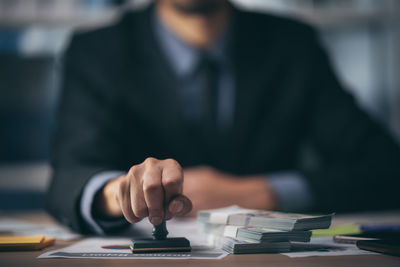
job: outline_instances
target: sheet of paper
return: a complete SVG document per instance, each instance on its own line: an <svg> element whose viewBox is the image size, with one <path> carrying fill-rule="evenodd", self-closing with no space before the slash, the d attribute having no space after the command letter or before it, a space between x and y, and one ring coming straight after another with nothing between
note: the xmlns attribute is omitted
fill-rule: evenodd
<svg viewBox="0 0 400 267"><path fill-rule="evenodd" d="M167 222L167 226L169 233L168 237L186 237L190 241L192 248L192 252L184 252L133 254L129 248L121 249L117 249L101 248L104 246L111 246L115 245L126 246L131 244L131 238L151 237L152 226L146 219L133 225L129 230L122 233L120 237L96 238L89 238L68 247L43 254L38 258L106 258L111 259L120 258L155 259L221 259L229 254L222 250L211 248L205 235L201 231L201 223L194 219L174 219Z"/></svg>
<svg viewBox="0 0 400 267"><path fill-rule="evenodd" d="M8 218L4 218L0 220L0 232L7 235L11 234L26 235L34 236L35 235L44 235L48 237L54 237L59 240L63 240L68 241L77 239L82 236L73 232L66 227L60 225L54 224L37 224L29 223L19 220Z"/></svg>
<svg viewBox="0 0 400 267"><path fill-rule="evenodd" d="M129 245L131 242L131 238L89 238L68 247L61 249L47 252L39 256L38 258L81 258L104 259L183 259L222 259L229 254L219 249L214 249L203 246L192 246L192 252L180 252L158 253L153 253L133 254L128 247L126 248L102 248L105 246L113 246L117 245L121 247Z"/></svg>
<svg viewBox="0 0 400 267"><path fill-rule="evenodd" d="M292 251L287 253L283 253L281 254L293 258L301 257L322 256L336 256L359 255L365 255L378 254L373 252L361 250L356 247L356 245L350 244L342 244L334 243L332 237L320 237L318 238L312 238L310 243L302 243L296 242L292 243Z"/></svg>

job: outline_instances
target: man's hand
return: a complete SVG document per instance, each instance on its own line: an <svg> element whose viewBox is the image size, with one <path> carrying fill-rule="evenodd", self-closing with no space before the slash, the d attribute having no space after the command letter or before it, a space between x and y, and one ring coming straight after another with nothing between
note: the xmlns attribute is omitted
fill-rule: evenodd
<svg viewBox="0 0 400 267"><path fill-rule="evenodd" d="M182 194L183 186L183 174L182 169L178 162L172 159L160 160L153 158L148 158L141 164L132 166L128 173L108 183L104 188L97 203L97 208L103 214L109 217L119 217L123 215L129 222L135 223L148 216L150 221L153 225L157 225L161 223L163 219L168 220L177 215L180 216L187 214L193 208L190 200Z"/></svg>
<svg viewBox="0 0 400 267"><path fill-rule="evenodd" d="M259 176L239 177L223 173L208 167L191 168L184 171L185 180L183 193L190 198L193 204L193 209L189 216L196 216L198 210L218 208L230 205L238 205L245 208L256 209L274 210L277 206L277 199L265 180L265 177Z"/></svg>

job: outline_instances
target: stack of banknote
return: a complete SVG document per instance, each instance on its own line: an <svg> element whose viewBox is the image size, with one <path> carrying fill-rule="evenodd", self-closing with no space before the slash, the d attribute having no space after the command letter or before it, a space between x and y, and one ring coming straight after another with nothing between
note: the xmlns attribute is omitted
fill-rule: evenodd
<svg viewBox="0 0 400 267"><path fill-rule="evenodd" d="M226 237L221 247L226 251L232 254L241 254L264 253L282 253L290 251L290 242L262 242L246 241L234 239L235 238Z"/></svg>
<svg viewBox="0 0 400 267"><path fill-rule="evenodd" d="M243 209L236 206L232 206L221 209L200 211L198 215L198 220L203 223L204 231L208 234L210 242L217 246L221 247L227 251L234 254L243 253L264 253L287 252L290 248L290 242L309 242L311 237L311 230L316 229L324 229L329 228L333 214L325 215L311 215L264 211Z"/></svg>

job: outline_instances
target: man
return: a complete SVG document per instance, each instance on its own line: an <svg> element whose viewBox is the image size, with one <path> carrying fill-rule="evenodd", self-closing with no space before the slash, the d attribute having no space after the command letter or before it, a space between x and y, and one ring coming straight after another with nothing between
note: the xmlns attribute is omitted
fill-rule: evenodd
<svg viewBox="0 0 400 267"><path fill-rule="evenodd" d="M400 150L390 136L355 104L354 99L341 88L317 39L315 32L308 26L288 19L240 11L224 0L159 0L146 9L127 14L115 25L87 33L75 35L65 56L64 82L53 161L54 177L48 193L48 209L57 219L79 231L101 233L119 230L146 217L156 226L164 219L188 214L194 215L199 209L220 207L235 204L248 208L296 211L346 211L397 207L400 199L397 193L400 175ZM318 154L317 164L298 164L299 153L305 143L310 144Z"/></svg>

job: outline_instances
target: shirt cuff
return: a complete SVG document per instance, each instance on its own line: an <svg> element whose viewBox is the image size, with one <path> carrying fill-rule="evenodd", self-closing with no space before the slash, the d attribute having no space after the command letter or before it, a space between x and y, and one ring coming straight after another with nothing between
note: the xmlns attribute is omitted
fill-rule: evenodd
<svg viewBox="0 0 400 267"><path fill-rule="evenodd" d="M276 196L278 200L278 209L282 211L293 212L302 211L311 208L313 202L313 198L311 190L309 185L305 178L299 173L294 171L287 171L283 172L279 172L268 174L266 180L268 184L272 189Z"/></svg>
<svg viewBox="0 0 400 267"><path fill-rule="evenodd" d="M120 228L127 225L127 221L125 219L109 220L102 220L94 218L92 211L93 211L93 204L95 196L108 182L124 174L124 172L120 171L106 171L97 174L92 177L86 185L83 190L83 191L80 203L80 212L82 217L84 221L89 227L92 232L96 234L103 235L107 232Z"/></svg>

